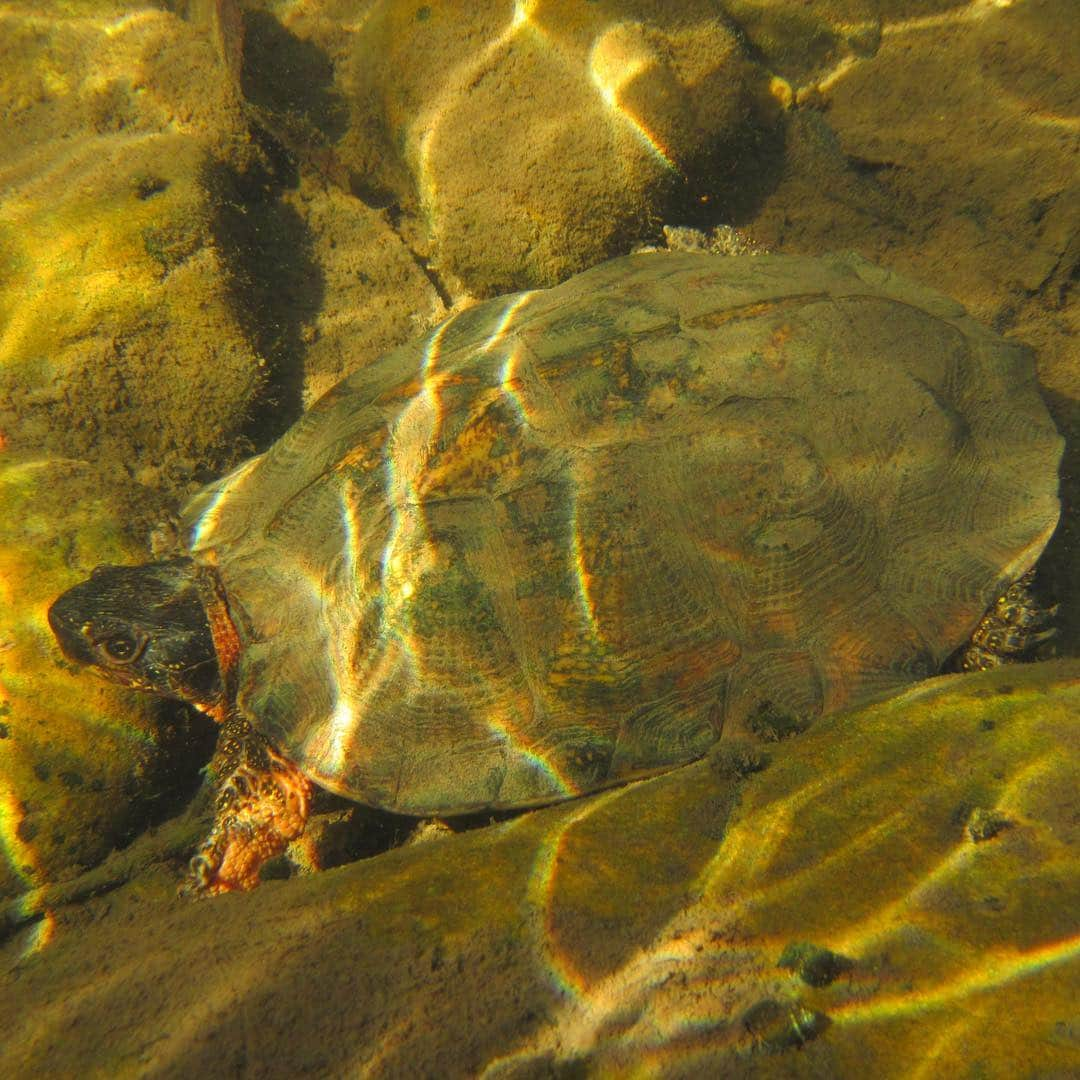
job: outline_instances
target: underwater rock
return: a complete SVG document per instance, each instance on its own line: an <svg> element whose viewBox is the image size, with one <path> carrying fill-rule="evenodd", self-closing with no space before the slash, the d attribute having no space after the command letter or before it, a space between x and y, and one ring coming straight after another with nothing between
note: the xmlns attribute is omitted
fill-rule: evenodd
<svg viewBox="0 0 1080 1080"><path fill-rule="evenodd" d="M438 5L426 19L416 19L415 5L388 5L357 46L355 90L361 101L376 103L384 145L399 152L410 170L437 266L479 295L554 283L649 236L687 200L687 188L699 198L714 196L722 174L755 121L765 124L764 82L712 5L684 4L675 19L625 3L578 5L540 3L488 6Z"/></svg>
<svg viewBox="0 0 1080 1080"><path fill-rule="evenodd" d="M448 313L436 290L382 213L334 187L320 187L303 176L296 191L285 194L285 201L302 219L309 238L312 264L317 267L320 289L316 307L303 313L305 346L302 358L302 404L306 407L346 376L428 328Z"/></svg>
<svg viewBox="0 0 1080 1080"><path fill-rule="evenodd" d="M400 224L416 251L431 260L452 295L463 289L480 296L555 282L659 233L660 225L703 199L717 199L780 109L768 92L766 75L747 58L737 37L712 4L691 0L672 12L653 4L607 1L585 5L553 2L424 5L391 3L373 6L346 37L330 14L341 7L328 1L296 13L276 4L289 28L323 48L335 71L335 86L350 104L348 128L334 146L345 168L366 189L403 208L409 220Z"/></svg>
<svg viewBox="0 0 1080 1080"><path fill-rule="evenodd" d="M777 962L777 966L796 972L807 985L815 987L827 986L840 976L851 970L854 965L850 959L828 950L806 942L793 942L786 945Z"/></svg>
<svg viewBox="0 0 1080 1080"><path fill-rule="evenodd" d="M1007 816L994 811L976 807L971 813L967 822L966 829L969 839L974 843L981 843L994 838L1005 829L1011 827L1012 823Z"/></svg>
<svg viewBox="0 0 1080 1080"><path fill-rule="evenodd" d="M853 57L872 55L881 42L881 0L816 0L811 4L796 0L721 0L720 5L729 18L739 27L752 47L759 52L772 72L799 87L816 75L822 75ZM936 0L942 6L956 5L964 0Z"/></svg>
<svg viewBox="0 0 1080 1080"><path fill-rule="evenodd" d="M137 558L139 549L118 525L148 512L153 503L143 489L104 482L90 464L74 461L35 459L12 462L0 454L0 641L0 883L0 897L65 878L93 864L129 836L140 812L161 793L160 756L155 706L105 682L80 677L59 653L45 617L52 596L102 561Z"/></svg>
<svg viewBox="0 0 1080 1080"><path fill-rule="evenodd" d="M7 1076L78 1072L202 1075L234 1062L248 1072L464 1076L621 1075L636 1069L670 1077L907 1076L932 1047L934 1073L1002 1078L1068 1074L1075 1060L1076 896L1080 887L1076 799L1080 784L1080 662L1031 665L931 680L889 701L821 721L809 731L772 746L769 766L740 779L701 762L659 777L425 844L405 845L372 859L204 903L182 905L173 895L176 867L167 865L60 918L54 942L27 960L25 934L9 939L0 960L19 974L0 983L0 1009L7 1020L0 1067ZM775 966L789 942L805 942L854 963L833 980ZM963 825L973 805L1007 815L1014 824L989 842L972 844ZM257 1039L237 1016L259 1017Z"/></svg>
<svg viewBox="0 0 1080 1080"><path fill-rule="evenodd" d="M210 37L168 12L131 4L92 4L81 18L71 4L7 6L0 18L0 136L6 149L0 167L0 324L0 429L19 452L91 459L118 473L152 469L148 483L182 486L196 465L220 459L245 421L264 372L233 311L229 265L215 241L216 177L251 154L236 93Z"/></svg>
<svg viewBox="0 0 1080 1080"><path fill-rule="evenodd" d="M823 1014L806 1008L798 1002L783 1004L773 999L766 998L753 1005L743 1016L742 1024L755 1041L754 1049L772 1053L776 1053L799 1048L809 1041L819 1036L828 1026L828 1018Z"/></svg>

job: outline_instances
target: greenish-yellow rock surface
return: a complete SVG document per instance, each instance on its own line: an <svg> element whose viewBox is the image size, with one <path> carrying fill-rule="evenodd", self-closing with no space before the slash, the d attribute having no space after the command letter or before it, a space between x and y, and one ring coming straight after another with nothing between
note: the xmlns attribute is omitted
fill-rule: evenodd
<svg viewBox="0 0 1080 1080"><path fill-rule="evenodd" d="M131 3L6 5L0 13L0 137L5 149L0 167L0 430L20 452L86 458L118 471L145 471L148 482L178 482L200 464L225 459L263 381L263 367L236 317L229 260L216 239L223 176L251 157L240 104L217 45L208 32L167 11Z"/></svg>
<svg viewBox="0 0 1080 1080"><path fill-rule="evenodd" d="M405 231L452 288L482 295L553 283L657 233L678 207L723 191L761 129L769 127L776 111L764 74L746 56L735 34L713 4L691 0L674 11L656 3L609 0L587 4L534 0L527 3L372 4L347 19L333 1L295 12L289 4L264 4L287 27L326 51L336 91L349 107L347 127L334 144L338 157L361 186L386 193L414 218ZM247 75L254 95L268 100L268 69ZM274 33L253 19L256 36Z"/></svg>
<svg viewBox="0 0 1080 1080"><path fill-rule="evenodd" d="M0 894L5 897L67 877L87 868L129 837L148 806L162 794L161 757L155 707L99 680L86 678L64 661L45 621L50 598L83 577L101 560L125 561L138 557L139 548L125 528L151 510L152 502L136 485L104 482L91 465L76 461L33 459L12 463L5 452L0 457L0 702Z"/></svg>
<svg viewBox="0 0 1080 1080"><path fill-rule="evenodd" d="M821 721L812 731L769 748L771 760L757 773L733 749L655 779L333 870L194 905L171 899L172 868L154 869L107 900L57 912L55 940L34 952L28 930L9 940L4 959L19 971L0 988L7 1029L0 1065L6 1075L184 1076L214 1073L416 1076L662 1075L910 1077L916 1064L928 1075L1068 1076L1080 1045L1075 1006L1080 983L1078 834L1080 665L1058 662L929 682L890 702Z"/></svg>
<svg viewBox="0 0 1080 1080"><path fill-rule="evenodd" d="M49 601L100 562L144 559L150 522L187 489L197 468L233 462L238 439L265 380L263 361L245 331L235 252L222 249L221 208L234 192L234 178L255 160L222 35L222 4L195 4L201 18L189 22L158 4L49 2L0 6L0 524L2 650L0 661L0 833L3 845L0 893L7 895L81 872L146 825L147 808L163 795L159 735L152 706L95 681L76 677L62 661L44 618Z"/></svg>
<svg viewBox="0 0 1080 1080"><path fill-rule="evenodd" d="M394 347L420 334L448 313L435 288L383 214L332 186L319 185L306 177L282 198L304 224L313 263L318 269L319 289L310 306L297 313L303 323L302 402L306 407L351 372L362 368Z"/></svg>

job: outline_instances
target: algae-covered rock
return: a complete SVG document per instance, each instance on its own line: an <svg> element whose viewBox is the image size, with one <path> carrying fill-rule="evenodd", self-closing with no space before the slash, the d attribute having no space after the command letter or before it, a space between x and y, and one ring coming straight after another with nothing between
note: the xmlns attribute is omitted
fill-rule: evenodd
<svg viewBox="0 0 1080 1080"><path fill-rule="evenodd" d="M823 0L810 4L795 0L722 0L721 7L763 57L771 71L799 86L814 75L822 74L853 57L872 55L881 40L880 0Z"/></svg>
<svg viewBox="0 0 1080 1080"><path fill-rule="evenodd" d="M304 312L303 401L305 408L349 373L366 365L436 322L446 311L438 293L382 213L332 187L324 189L303 178L297 190L286 195L284 200L303 219L310 242L312 263L319 268L319 293L315 308Z"/></svg>
<svg viewBox="0 0 1080 1080"><path fill-rule="evenodd" d="M96 681L77 678L63 662L44 619L48 603L101 560L131 561L144 557L140 537L164 502L151 489L175 499L199 465L232 461L238 432L264 379L263 364L240 325L232 254L223 252L217 237L227 177L249 166L254 156L229 63L230 5L224 0L196 0L182 7L190 21L158 4L58 1L5 4L0 12L0 449L0 476L3 650L0 654L0 827L6 859L0 871L0 892L7 894L73 875L131 837L149 805L163 802L161 735L150 707Z"/></svg>
<svg viewBox="0 0 1080 1080"><path fill-rule="evenodd" d="M234 316L226 258L215 243L215 172L237 165L248 153L240 105L211 35L165 11L134 4L98 5L93 18L67 4L8 6L0 16L0 102L4 103L0 132L5 148L0 173L0 428L19 451L85 457L132 472L150 468L150 480L188 475L197 463L216 460L243 424L263 379L261 363Z"/></svg>
<svg viewBox="0 0 1080 1080"><path fill-rule="evenodd" d="M342 163L364 189L385 192L419 220L405 227L447 280L480 295L555 282L659 232L660 222L691 201L717 197L775 111L763 73L751 62L715 5L693 0L670 12L663 4L608 1L586 4L538 0L525 4L378 4L367 10L363 21L346 20L352 32L343 44L340 21L270 3L282 19L324 45L335 66L335 85L351 108L348 129L335 145ZM252 72L253 93L269 101ZM341 5L312 4L318 13Z"/></svg>
<svg viewBox="0 0 1080 1080"><path fill-rule="evenodd" d="M96 919L21 965L17 985L0 986L0 1009L10 1018L0 1064L8 1074L75 1071L191 1076L234 1064L251 1072L515 1077L564 1074L765 1077L818 1076L908 1077L912 1062L929 1060L942 1075L1068 1075L1076 1053L1077 916L1080 665L1057 663L934 680L884 704L823 720L808 733L775 745L765 769L747 773L722 755L650 780L334 870L187 907L172 899L174 868L112 894ZM975 844L966 828L976 807L1008 818L1011 826ZM259 1017L258 1038L236 1022L237 1015ZM4 957L11 964L23 943L16 937Z"/></svg>
<svg viewBox="0 0 1080 1080"><path fill-rule="evenodd" d="M77 461L33 459L10 463L5 455L0 473L0 681L0 892L5 896L69 876L97 861L125 838L148 801L161 795L160 758L155 706L103 681L85 678L62 659L46 620L49 600L101 561L139 558L138 547L119 523L144 517L154 506L140 488L105 484L90 465Z"/></svg>

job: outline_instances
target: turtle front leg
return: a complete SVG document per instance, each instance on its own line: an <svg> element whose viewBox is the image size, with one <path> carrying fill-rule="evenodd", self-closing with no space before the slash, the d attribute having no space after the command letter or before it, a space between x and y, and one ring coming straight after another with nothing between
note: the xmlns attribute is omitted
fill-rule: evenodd
<svg viewBox="0 0 1080 1080"><path fill-rule="evenodd" d="M257 887L261 865L284 850L288 843L302 834L308 817L313 787L308 779L235 711L225 719L211 768L219 783L213 828L190 864L190 875L184 891L192 896L204 896Z"/></svg>

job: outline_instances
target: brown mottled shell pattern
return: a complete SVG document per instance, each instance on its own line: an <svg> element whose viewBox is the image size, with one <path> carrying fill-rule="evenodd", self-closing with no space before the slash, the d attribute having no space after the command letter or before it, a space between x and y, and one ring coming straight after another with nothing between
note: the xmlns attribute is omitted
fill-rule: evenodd
<svg viewBox="0 0 1080 1080"><path fill-rule="evenodd" d="M738 729L762 703L805 719L858 704L934 672L965 639L999 589L1035 562L1058 518L1057 466L1062 444L1037 391L1030 355L974 323L956 303L853 256L826 258L653 253L610 261L556 287L483 302L352 376L326 395L274 447L198 495L184 513L192 554L217 566L242 643L238 703L255 724L319 784L374 805L420 815L540 803L685 762L704 753L721 729Z"/></svg>

